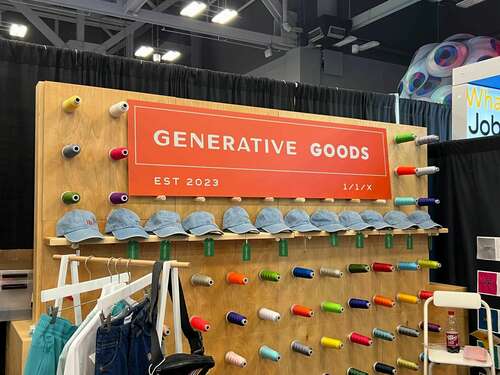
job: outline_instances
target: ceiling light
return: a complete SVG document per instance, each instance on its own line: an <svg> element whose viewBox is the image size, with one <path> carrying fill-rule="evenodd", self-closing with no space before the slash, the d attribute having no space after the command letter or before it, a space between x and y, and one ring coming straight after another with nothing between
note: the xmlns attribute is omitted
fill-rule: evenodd
<svg viewBox="0 0 500 375"><path fill-rule="evenodd" d="M272 49L270 48L272 47L267 47L269 48L265 49L264 54L266 58L268 58L272 57L273 53Z"/></svg>
<svg viewBox="0 0 500 375"><path fill-rule="evenodd" d="M193 18L197 16L203 12L207 7L207 6L204 2L198 1L192 1L181 10L180 15Z"/></svg>
<svg viewBox="0 0 500 375"><path fill-rule="evenodd" d="M235 10L225 8L217 14L212 18L212 22L222 24L226 24L236 17L239 13Z"/></svg>
<svg viewBox="0 0 500 375"><path fill-rule="evenodd" d="M157 63L161 62L161 59L162 55L158 53L154 53L153 56L153 62L159 62Z"/></svg>
<svg viewBox="0 0 500 375"><path fill-rule="evenodd" d="M162 57L162 59L163 61L172 62L176 60L181 56L181 52L173 50L168 50Z"/></svg>
<svg viewBox="0 0 500 375"><path fill-rule="evenodd" d="M365 51L379 46L380 44L380 42L376 41L371 41L369 42L368 42L359 46L359 51Z"/></svg>
<svg viewBox="0 0 500 375"><path fill-rule="evenodd" d="M23 38L26 36L27 30L27 26L13 23L13 24L10 25L9 32L10 36L16 37Z"/></svg>
<svg viewBox="0 0 500 375"><path fill-rule="evenodd" d="M468 8L478 4L486 0L462 0L456 4L457 7L466 8Z"/></svg>
<svg viewBox="0 0 500 375"><path fill-rule="evenodd" d="M354 36L350 35L352 36L348 36L342 40L338 42L333 45L335 47L341 47L351 43L357 40L358 38Z"/></svg>
<svg viewBox="0 0 500 375"><path fill-rule="evenodd" d="M134 55L137 57L141 58L145 58L149 56L154 52L154 48L149 46L143 46L145 45L141 46L135 51Z"/></svg>

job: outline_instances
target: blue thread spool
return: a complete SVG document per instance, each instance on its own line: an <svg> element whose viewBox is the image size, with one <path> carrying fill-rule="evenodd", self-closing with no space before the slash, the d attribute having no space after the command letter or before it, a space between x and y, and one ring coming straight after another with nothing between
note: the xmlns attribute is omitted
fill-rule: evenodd
<svg viewBox="0 0 500 375"><path fill-rule="evenodd" d="M292 275L295 277L300 278L313 279L315 275L315 274L314 270L300 267L294 267L292 271Z"/></svg>
<svg viewBox="0 0 500 375"><path fill-rule="evenodd" d="M397 266L399 271L416 271L420 269L420 266L415 262L399 262Z"/></svg>
<svg viewBox="0 0 500 375"><path fill-rule="evenodd" d="M395 335L392 333L388 331L378 328L374 328L372 332L373 336L376 338L387 341L394 341L395 339Z"/></svg>
<svg viewBox="0 0 500 375"><path fill-rule="evenodd" d="M394 203L396 206L411 205L415 205L416 203L416 199L412 197L397 197L394 199Z"/></svg>
<svg viewBox="0 0 500 375"><path fill-rule="evenodd" d="M354 298L350 298L348 301L348 304L350 308L365 309L369 309L371 305L371 303L367 300Z"/></svg>
<svg viewBox="0 0 500 375"><path fill-rule="evenodd" d="M241 326L246 326L248 322L247 318L244 316L236 312L232 311L231 311L226 314L226 320L230 323Z"/></svg>
<svg viewBox="0 0 500 375"><path fill-rule="evenodd" d="M261 346L259 350L259 354L263 359L267 359L276 362L280 361L281 358L280 353L267 346L263 345L264 346Z"/></svg>
<svg viewBox="0 0 500 375"><path fill-rule="evenodd" d="M417 201L417 205L420 206L429 206L436 205L440 204L440 200L435 198L418 198Z"/></svg>

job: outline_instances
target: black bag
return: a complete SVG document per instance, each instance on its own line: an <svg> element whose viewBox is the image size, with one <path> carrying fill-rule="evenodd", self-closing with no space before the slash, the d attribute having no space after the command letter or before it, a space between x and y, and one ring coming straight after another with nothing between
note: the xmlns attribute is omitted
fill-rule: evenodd
<svg viewBox="0 0 500 375"><path fill-rule="evenodd" d="M182 330L189 343L191 350L191 354L178 353L163 357L156 329L160 275L163 266L163 262L156 262L153 268L150 318L152 323L151 342L151 362L149 368L149 375L202 375L207 374L209 370L215 366L215 362L211 356L205 356L201 333L194 330L190 325L181 283L179 282L179 293L181 321ZM172 299L172 288L170 282L168 290Z"/></svg>

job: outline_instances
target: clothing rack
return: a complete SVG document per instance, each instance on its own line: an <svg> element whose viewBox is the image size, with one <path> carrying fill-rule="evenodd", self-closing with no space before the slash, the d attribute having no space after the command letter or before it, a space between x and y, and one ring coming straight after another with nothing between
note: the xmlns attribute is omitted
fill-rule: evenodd
<svg viewBox="0 0 500 375"><path fill-rule="evenodd" d="M152 267L156 261L150 260L133 259L117 258L107 258L103 257L85 256L71 255L68 257L68 261L88 262L108 264L116 265L144 267ZM190 262L182 262L175 260L170 261L170 263L172 268L187 268L190 266ZM53 259L59 260L63 258L64 255L56 254L53 255Z"/></svg>

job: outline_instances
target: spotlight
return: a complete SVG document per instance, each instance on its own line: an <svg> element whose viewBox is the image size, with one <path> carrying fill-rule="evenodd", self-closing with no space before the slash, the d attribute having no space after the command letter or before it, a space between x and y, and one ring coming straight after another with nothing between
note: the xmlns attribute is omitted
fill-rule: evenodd
<svg viewBox="0 0 500 375"><path fill-rule="evenodd" d="M143 46L145 45L141 46L135 51L134 55L137 57L141 58L145 58L149 56L154 52L154 48L149 46Z"/></svg>
<svg viewBox="0 0 500 375"><path fill-rule="evenodd" d="M220 24L226 24L235 18L238 14L239 13L235 10L225 8L217 14L212 18L212 22Z"/></svg>
<svg viewBox="0 0 500 375"><path fill-rule="evenodd" d="M160 62L161 60L161 56L162 58L161 54L157 53L154 53L153 56L153 62Z"/></svg>
<svg viewBox="0 0 500 375"><path fill-rule="evenodd" d="M181 10L180 15L193 18L197 16L203 12L207 7L207 6L204 2L198 1L192 1Z"/></svg>
<svg viewBox="0 0 500 375"><path fill-rule="evenodd" d="M172 62L176 60L181 56L181 52L173 50L168 50L162 57L162 59L163 61Z"/></svg>
<svg viewBox="0 0 500 375"><path fill-rule="evenodd" d="M264 54L266 58L270 58L273 54L273 52L271 48L272 47L267 47L269 48L265 49Z"/></svg>
<svg viewBox="0 0 500 375"><path fill-rule="evenodd" d="M376 41L371 41L360 45L356 44L352 45L352 53L354 54L374 48L379 46L380 44L380 42Z"/></svg>
<svg viewBox="0 0 500 375"><path fill-rule="evenodd" d="M338 42L333 45L335 47L341 47L351 43L357 40L358 38L354 36L350 35L351 36L348 36L342 40Z"/></svg>
<svg viewBox="0 0 500 375"><path fill-rule="evenodd" d="M9 32L10 36L16 37L23 38L26 36L27 30L27 26L20 24L16 24L14 23L10 25Z"/></svg>

